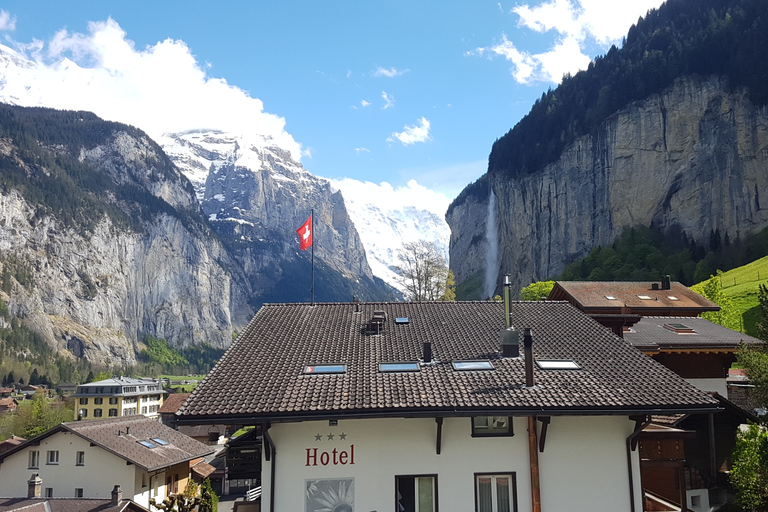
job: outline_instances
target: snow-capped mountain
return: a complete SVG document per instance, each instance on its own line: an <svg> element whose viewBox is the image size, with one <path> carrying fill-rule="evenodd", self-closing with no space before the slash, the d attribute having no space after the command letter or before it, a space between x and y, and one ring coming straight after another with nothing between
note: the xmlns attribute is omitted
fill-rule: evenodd
<svg viewBox="0 0 768 512"><path fill-rule="evenodd" d="M422 240L433 242L439 247L447 262L450 236L450 229L444 218L444 213L449 202L448 198L419 185L414 181L410 181L406 187L395 189L387 183L377 184L348 179L332 180L333 186L342 192L350 215L356 227L367 253L369 264L374 274L391 285L400 289L394 267L398 265L398 252L404 243Z"/></svg>

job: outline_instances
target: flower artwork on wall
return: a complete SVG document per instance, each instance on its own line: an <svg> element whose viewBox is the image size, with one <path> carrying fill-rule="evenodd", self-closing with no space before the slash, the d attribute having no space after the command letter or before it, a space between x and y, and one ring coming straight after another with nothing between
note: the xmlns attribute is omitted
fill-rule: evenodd
<svg viewBox="0 0 768 512"><path fill-rule="evenodd" d="M305 485L305 512L354 512L354 478L347 478L345 479L320 479L306 480Z"/></svg>

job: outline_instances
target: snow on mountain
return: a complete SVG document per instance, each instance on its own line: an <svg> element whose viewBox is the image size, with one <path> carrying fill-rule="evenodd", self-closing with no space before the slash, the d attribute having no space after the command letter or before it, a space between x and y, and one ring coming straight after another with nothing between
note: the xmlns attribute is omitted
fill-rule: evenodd
<svg viewBox="0 0 768 512"><path fill-rule="evenodd" d="M413 180L409 181L406 187L395 188L385 182L378 184L345 178L331 181L334 187L342 192L350 216L354 222L367 253L368 262L374 274L389 284L398 288L397 275L392 269L398 264L398 251L404 243L425 240L436 243L448 262L448 250L450 235L450 229L444 218L450 199L419 184Z"/></svg>

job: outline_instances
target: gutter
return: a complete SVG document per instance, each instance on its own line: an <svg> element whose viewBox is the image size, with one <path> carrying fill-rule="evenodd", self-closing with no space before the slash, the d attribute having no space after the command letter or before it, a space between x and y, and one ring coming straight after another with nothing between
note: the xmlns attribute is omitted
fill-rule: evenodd
<svg viewBox="0 0 768 512"><path fill-rule="evenodd" d="M270 423L264 423L262 426L262 433L263 439L267 442L268 448L265 452L265 459L270 462L270 512L275 512L275 487L276 465L276 447L269 433Z"/></svg>
<svg viewBox="0 0 768 512"><path fill-rule="evenodd" d="M632 452L636 450L638 441L637 437L651 422L651 415L645 416L630 416L630 419L635 421L635 427L633 432L627 437L626 444L628 468L630 504L630 511L635 512L634 483L634 479L632 467Z"/></svg>

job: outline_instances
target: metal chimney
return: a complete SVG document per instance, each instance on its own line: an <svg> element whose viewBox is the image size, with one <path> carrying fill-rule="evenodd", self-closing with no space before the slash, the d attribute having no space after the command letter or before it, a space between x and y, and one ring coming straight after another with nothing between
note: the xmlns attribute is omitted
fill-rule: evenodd
<svg viewBox="0 0 768 512"><path fill-rule="evenodd" d="M533 365L532 342L531 328L523 328L524 335L523 337L524 349L525 367L526 387L533 387L535 384L534 380Z"/></svg>
<svg viewBox="0 0 768 512"><path fill-rule="evenodd" d="M432 349L431 342L427 342L423 343L423 359L424 363L431 363L432 361Z"/></svg>
<svg viewBox="0 0 768 512"><path fill-rule="evenodd" d="M502 332L501 352L503 357L519 357L519 332L511 323L511 314L510 310L511 306L510 302L511 286L511 280L509 275L504 275L504 294L505 316L506 327Z"/></svg>

